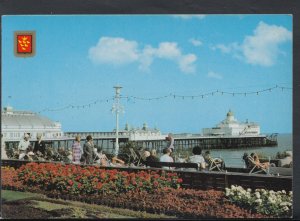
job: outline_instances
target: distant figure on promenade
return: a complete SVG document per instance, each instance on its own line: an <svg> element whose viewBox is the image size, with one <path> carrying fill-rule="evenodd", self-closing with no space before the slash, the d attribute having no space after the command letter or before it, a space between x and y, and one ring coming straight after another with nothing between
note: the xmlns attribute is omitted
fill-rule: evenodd
<svg viewBox="0 0 300 221"><path fill-rule="evenodd" d="M93 139L91 135L89 135L86 137L86 141L83 147L83 154L85 159L85 163L88 164L93 164L94 158L94 146Z"/></svg>
<svg viewBox="0 0 300 221"><path fill-rule="evenodd" d="M173 158L170 156L171 152L172 152L170 148L166 148L164 149L163 150L163 154L160 158L160 162L174 162Z"/></svg>
<svg viewBox="0 0 300 221"><path fill-rule="evenodd" d="M200 146L195 146L192 151L194 155L189 157L189 160L187 160L191 163L197 163L199 167L199 169L203 170L204 169L206 168L206 165L204 157L200 154L202 154L202 148L201 150Z"/></svg>
<svg viewBox="0 0 300 221"><path fill-rule="evenodd" d="M26 133L25 132L24 137L19 143L18 146L19 158L20 160L24 158L27 152L27 149L31 146L29 141L29 137L31 137Z"/></svg>
<svg viewBox="0 0 300 221"><path fill-rule="evenodd" d="M171 133L170 132L166 138L165 138L167 142L167 144L166 148L170 148L173 153L174 151L174 139Z"/></svg>
<svg viewBox="0 0 300 221"><path fill-rule="evenodd" d="M4 137L3 139L3 134L1 134L1 159L8 159L8 157L6 153L5 142Z"/></svg>
<svg viewBox="0 0 300 221"><path fill-rule="evenodd" d="M46 142L42 141L42 134L38 133L36 139L37 137L37 140L34 145L33 153L40 156L41 155L45 156L45 143Z"/></svg>
<svg viewBox="0 0 300 221"><path fill-rule="evenodd" d="M75 138L75 139L72 145L72 162L75 164L80 164L80 160L82 155L82 152L80 142L81 138L78 134Z"/></svg>
<svg viewBox="0 0 300 221"><path fill-rule="evenodd" d="M159 158L157 157L156 150L154 149L152 149L150 153L150 154L151 155L146 158L146 162L159 162Z"/></svg>

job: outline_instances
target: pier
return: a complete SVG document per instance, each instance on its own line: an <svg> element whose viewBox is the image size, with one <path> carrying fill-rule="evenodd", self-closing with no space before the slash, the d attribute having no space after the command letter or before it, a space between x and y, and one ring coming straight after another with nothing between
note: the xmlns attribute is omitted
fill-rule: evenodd
<svg viewBox="0 0 300 221"><path fill-rule="evenodd" d="M204 149L233 149L255 147L264 147L277 146L277 134L273 134L269 136L264 135L252 136L202 136L199 134L174 134L174 143L175 149L179 150L183 150L190 149L197 145ZM60 148L65 149L71 149L74 139L76 135L80 135L82 139L81 141L82 145L84 144L86 135L92 135L95 145L103 148L103 150L109 152L107 153L112 153L115 147L115 143L116 139L114 132L66 132L64 138L50 139L44 139L46 146L56 149ZM153 149L157 149L160 153L166 145L166 141L162 137L154 139L155 137L142 140L131 140L128 133L120 132L119 135L119 142L121 147L130 141L135 143L139 147ZM7 149L16 149L20 140L15 140L13 141L5 141ZM30 139L31 142L35 141L34 139Z"/></svg>
<svg viewBox="0 0 300 221"><path fill-rule="evenodd" d="M238 148L259 147L263 147L278 146L277 134L266 135L246 136L204 136L200 134L189 134L185 133L183 134L174 134L174 145L176 149L182 150L191 148L197 145L204 149L225 149ZM154 149L159 150L165 146L165 139L162 139L166 136L159 137L149 137L148 139L138 140L130 139L129 133L124 132L120 132L119 137L121 145L129 141L135 142L139 147ZM94 139L99 144L104 148L108 147L106 142L102 140L110 140L110 145L114 145L108 148L113 148L115 144L115 132L67 132L64 134L70 138L79 135L83 138L90 134Z"/></svg>

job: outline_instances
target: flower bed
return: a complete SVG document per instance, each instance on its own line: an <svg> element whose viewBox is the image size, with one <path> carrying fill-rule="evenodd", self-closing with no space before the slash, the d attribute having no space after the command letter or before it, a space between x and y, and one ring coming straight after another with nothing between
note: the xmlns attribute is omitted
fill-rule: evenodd
<svg viewBox="0 0 300 221"><path fill-rule="evenodd" d="M251 209L255 212L268 215L272 215L276 217L292 217L292 204L293 200L292 191L287 194L285 190L275 192L271 190L270 191L263 189L257 189L254 191L248 188L247 191L240 186L236 186L232 185L231 188L226 188L226 195L230 201L242 207Z"/></svg>
<svg viewBox="0 0 300 221"><path fill-rule="evenodd" d="M209 190L210 191L185 189L180 188L181 179L174 173L163 171L144 171L128 173L127 171L109 170L101 169L93 166L84 168L77 165L67 165L47 163L29 163L16 170L9 167L1 167L2 179L2 188L44 193L50 197L81 201L98 204L129 209L176 216L182 218L261 218L284 217L291 217L292 209L292 192L286 193L283 191L273 192L275 191L257 190L253 193L250 189L245 190L241 187L232 186L230 189L226 189L226 195L223 191Z"/></svg>
<svg viewBox="0 0 300 221"><path fill-rule="evenodd" d="M77 196L71 197L63 196L64 199L82 201L87 203L100 204L113 207L123 208L140 211L145 211L149 213L163 214L168 215L175 216L179 218L236 218L269 218L270 216L259 214L240 207L231 203L230 201L225 198L225 194L221 191L211 190L207 191L186 189L175 189L167 187L155 190L151 193L144 191L130 191L116 195L105 195ZM61 198L62 196L57 192L52 192L47 194L48 197Z"/></svg>
<svg viewBox="0 0 300 221"><path fill-rule="evenodd" d="M22 182L18 180L18 171L16 170L12 167L1 167L1 186L3 189L16 190L20 191L24 191L24 186Z"/></svg>
<svg viewBox="0 0 300 221"><path fill-rule="evenodd" d="M47 163L43 163L39 164L35 163L29 163L24 165L17 170L19 180L29 187L33 187L48 191L57 190L64 194L78 195L81 194L116 194L133 190L137 190L150 192L158 188L167 187L178 188L182 180L178 178L176 173L161 171L142 171L129 173L125 171L109 170L101 169L93 166L89 166L84 168L77 165L67 165Z"/></svg>

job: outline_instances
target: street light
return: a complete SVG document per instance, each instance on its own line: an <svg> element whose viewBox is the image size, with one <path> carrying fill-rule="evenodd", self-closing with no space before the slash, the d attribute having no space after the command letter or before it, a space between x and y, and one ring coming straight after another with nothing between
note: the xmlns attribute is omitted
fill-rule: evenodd
<svg viewBox="0 0 300 221"><path fill-rule="evenodd" d="M115 95L115 99L114 97L115 103L114 103L111 111L116 113L116 138L115 151L115 155L118 156L119 150L119 133L118 135L119 129L119 113L123 113L123 108L120 104L120 91L122 87L120 86L114 86L116 94Z"/></svg>

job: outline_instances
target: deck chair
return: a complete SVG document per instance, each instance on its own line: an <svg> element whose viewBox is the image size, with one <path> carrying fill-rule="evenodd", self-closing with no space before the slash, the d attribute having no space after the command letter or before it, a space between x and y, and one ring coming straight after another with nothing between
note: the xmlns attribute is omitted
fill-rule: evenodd
<svg viewBox="0 0 300 221"><path fill-rule="evenodd" d="M248 163L245 164L248 164L250 169L251 169L249 173L250 174L254 174L261 173L268 174L268 173L267 169L262 168L261 166L257 165L253 158L251 156L247 156Z"/></svg>
<svg viewBox="0 0 300 221"><path fill-rule="evenodd" d="M210 171L216 170L222 172L223 170L224 165L224 161L223 160L219 158L214 158L210 157L208 158L207 158L209 166L208 170L209 168L209 172Z"/></svg>
<svg viewBox="0 0 300 221"><path fill-rule="evenodd" d="M141 156L138 156L134 150L132 149L134 148L129 148L130 153L129 160L129 161L133 162L135 164L136 162L137 166L139 166L141 160ZM132 161L131 160L132 158Z"/></svg>

